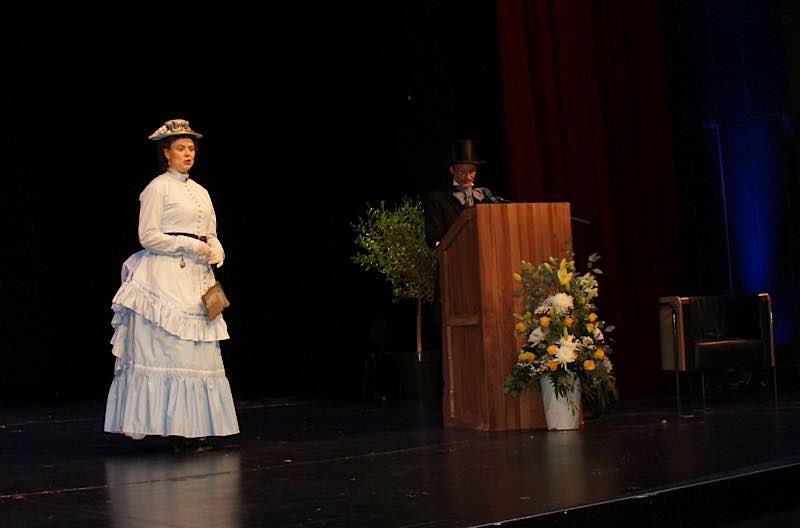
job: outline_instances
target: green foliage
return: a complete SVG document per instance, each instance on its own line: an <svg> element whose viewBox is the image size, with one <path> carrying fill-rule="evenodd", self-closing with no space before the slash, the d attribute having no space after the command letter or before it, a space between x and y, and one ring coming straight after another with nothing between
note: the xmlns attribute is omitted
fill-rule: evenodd
<svg viewBox="0 0 800 528"><path fill-rule="evenodd" d="M365 270L375 271L384 275L391 288L393 300L396 302L403 299L433 302L436 273L436 258L425 239L423 210L420 201L404 197L397 207L387 207L383 201L376 208L367 204L366 217L360 217L353 226L355 233L355 242L360 251L351 258L357 264Z"/></svg>

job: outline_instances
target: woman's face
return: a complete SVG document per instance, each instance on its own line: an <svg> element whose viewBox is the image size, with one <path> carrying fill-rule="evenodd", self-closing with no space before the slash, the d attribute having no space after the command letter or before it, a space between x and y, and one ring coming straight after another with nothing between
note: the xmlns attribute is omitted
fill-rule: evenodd
<svg viewBox="0 0 800 528"><path fill-rule="evenodd" d="M458 185L473 185L476 174L476 165L469 163L461 163L450 166L450 171Z"/></svg>
<svg viewBox="0 0 800 528"><path fill-rule="evenodd" d="M195 156L195 145L192 139L183 137L172 142L169 148L165 149L164 153L170 168L186 175L193 165Z"/></svg>

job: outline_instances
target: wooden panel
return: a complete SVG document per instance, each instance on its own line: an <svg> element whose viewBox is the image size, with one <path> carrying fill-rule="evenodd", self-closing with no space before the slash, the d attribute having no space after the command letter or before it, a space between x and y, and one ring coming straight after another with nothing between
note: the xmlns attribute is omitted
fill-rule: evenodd
<svg viewBox="0 0 800 528"><path fill-rule="evenodd" d="M549 256L559 256L571 247L569 203L547 204L505 204L479 205L464 212L443 239L439 249L443 310L443 338L446 350L445 369L446 396L443 406L446 425L460 425L486 430L507 430L544 428L545 424L540 394L535 389L517 397L503 395L502 388L505 378L512 367L521 342L513 333L514 324L513 313L520 303L512 294L517 285L512 277L522 259L538 262Z"/></svg>
<svg viewBox="0 0 800 528"><path fill-rule="evenodd" d="M464 212L442 240L437 250L440 264L440 278L442 302L442 323L445 351L443 364L444 390L443 413L446 425L462 426L478 429L486 429L486 420L483 401L487 395L481 390L482 383L476 381L483 378L482 338L480 328L480 291L478 284L477 238L475 234L474 210L470 209Z"/></svg>
<svg viewBox="0 0 800 528"><path fill-rule="evenodd" d="M454 225L449 233L450 237L442 242L439 252L442 270L446 269L452 271L446 274L440 273L440 279L442 287L442 295L447 297L448 301L443 307L443 313L446 325L448 319L459 318L473 318L478 316L480 305L479 289L477 287L478 270L477 247L477 238L474 233L476 227L472 210L464 212L462 221Z"/></svg>
<svg viewBox="0 0 800 528"><path fill-rule="evenodd" d="M505 396L502 392L502 385L511 363L510 359L513 355L513 346L508 343L513 340L513 322L508 326L504 326L512 316L510 311L513 283L509 252L509 243L508 206L494 207L489 205L477 206L477 216L479 245L479 264L481 280L481 318L485 359L485 381L491 430L519 429L518 408L519 400Z"/></svg>
<svg viewBox="0 0 800 528"><path fill-rule="evenodd" d="M514 364L521 341L513 335L514 320L512 315L520 303L512 294L517 285L511 275L518 270L521 259L537 262L550 255L559 256L571 247L569 217L569 204L514 204L499 207L477 206L480 272L482 277L481 316L485 357L485 375L489 398L490 428L496 430L545 427L540 395L534 390L527 393L521 398L502 395L502 387L506 376Z"/></svg>
<svg viewBox="0 0 800 528"><path fill-rule="evenodd" d="M474 325L470 327L452 327L448 328L452 345L447 362L449 369L448 375L445 381L445 396L447 401L445 419L445 424L461 426L482 430L487 430L489 425L486 410L486 394L475 381L482 371L484 358L479 325Z"/></svg>

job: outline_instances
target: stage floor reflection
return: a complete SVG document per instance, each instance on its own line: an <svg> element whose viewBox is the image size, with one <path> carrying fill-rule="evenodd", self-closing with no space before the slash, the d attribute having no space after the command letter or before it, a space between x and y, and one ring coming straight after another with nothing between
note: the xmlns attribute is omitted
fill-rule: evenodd
<svg viewBox="0 0 800 528"><path fill-rule="evenodd" d="M103 402L38 405L6 405L0 408L0 526L239 527L261 526L278 527L461 527L497 524L505 526L578 526L590 520L594 526L619 525L619 515L636 515L641 526L740 526L739 522L767 514L795 519L798 507L775 483L800 474L800 402L784 399L777 410L766 402L724 402L696 419L678 419L671 401L624 401L587 423L582 431L548 433L544 431L490 432L442 428L439 406L403 403L279 400L239 402L240 435L215 439L214 450L195 454L173 454L165 438L148 438L140 442L102 432ZM746 502L759 502L758 508L746 507Z"/></svg>

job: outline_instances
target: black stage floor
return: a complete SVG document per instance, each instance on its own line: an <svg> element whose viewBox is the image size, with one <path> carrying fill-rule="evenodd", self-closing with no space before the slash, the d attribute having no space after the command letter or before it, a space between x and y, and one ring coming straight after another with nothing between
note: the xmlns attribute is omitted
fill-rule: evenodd
<svg viewBox="0 0 800 528"><path fill-rule="evenodd" d="M777 409L762 397L756 401L711 402L711 410L698 418L678 419L672 400L621 401L576 432L487 432L442 428L439 406L407 403L277 400L238 402L241 435L219 440L212 451L190 455L173 455L165 438L149 438L139 442L102 432L103 402L0 406L0 527L56 526L191 527L282 527L671 526L800 526L800 400L782 398Z"/></svg>

